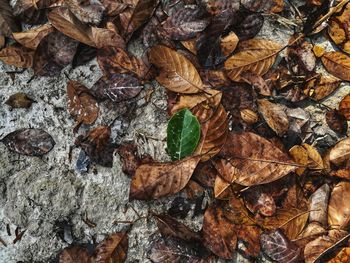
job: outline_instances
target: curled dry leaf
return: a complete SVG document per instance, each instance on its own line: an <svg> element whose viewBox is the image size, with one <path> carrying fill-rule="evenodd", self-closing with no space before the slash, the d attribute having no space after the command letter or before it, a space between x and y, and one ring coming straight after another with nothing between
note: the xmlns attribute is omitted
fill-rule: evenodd
<svg viewBox="0 0 350 263"><path fill-rule="evenodd" d="M155 199L174 194L180 191L185 187L193 173L193 172L199 161L200 157L190 157L185 159L168 163L157 163L143 164L137 168L135 175L132 179L130 187L130 197L136 199L141 199L145 200L150 199Z"/></svg>
<svg viewBox="0 0 350 263"><path fill-rule="evenodd" d="M199 74L197 70L194 66L186 57L179 53L174 50L162 45L158 45L153 47L150 51L149 56L150 62L158 67L161 71L160 75L156 78L159 83L167 88L172 91L180 93L191 94L201 92L203 89L203 84Z"/></svg>
<svg viewBox="0 0 350 263"><path fill-rule="evenodd" d="M81 21L84 23L90 24L94 24L96 25L100 23L103 17L104 11L104 6L97 0L90 0L82 2L83 1L73 0L65 0L64 2L68 7L73 14Z"/></svg>
<svg viewBox="0 0 350 263"><path fill-rule="evenodd" d="M13 108L29 108L33 102L34 101L25 94L25 93L20 92L10 96L8 100L6 100L5 104L6 104Z"/></svg>
<svg viewBox="0 0 350 263"><path fill-rule="evenodd" d="M70 80L67 86L68 106L68 110L71 115L76 121L79 124L93 124L97 118L99 113L99 108L97 102L86 87L80 83L76 81Z"/></svg>
<svg viewBox="0 0 350 263"><path fill-rule="evenodd" d="M209 120L202 126L202 142L199 147L200 149L201 161L206 161L210 159L214 156L218 154L224 145L229 132L228 125L228 118L227 113L223 106L220 104Z"/></svg>
<svg viewBox="0 0 350 263"><path fill-rule="evenodd" d="M331 110L327 112L325 117L326 119L327 125L334 131L342 135L344 135L346 134L348 129L348 125L346 117L337 110ZM350 108L350 103L349 105L349 110Z"/></svg>
<svg viewBox="0 0 350 263"><path fill-rule="evenodd" d="M54 147L55 143L53 139L50 134L43 130L39 129L19 129L7 135L1 140L5 145L8 149L16 153L25 155L34 156L41 156L49 152Z"/></svg>
<svg viewBox="0 0 350 263"><path fill-rule="evenodd" d="M227 140L222 150L220 155L229 160L232 166L238 169L239 173L235 182L245 186L249 186L268 183L276 180L295 170L297 166L290 160L289 156L274 146L271 142L256 134L248 132L241 133L229 133Z"/></svg>
<svg viewBox="0 0 350 263"><path fill-rule="evenodd" d="M108 167L112 167L113 159L114 146L110 142L110 136L111 130L109 126L98 126L92 130L84 137L78 138L75 144L81 147L90 158L94 162L103 166Z"/></svg>
<svg viewBox="0 0 350 263"><path fill-rule="evenodd" d="M350 120L350 94L347 95L343 98L339 104L339 112L348 120Z"/></svg>
<svg viewBox="0 0 350 263"><path fill-rule="evenodd" d="M29 49L35 50L43 38L50 33L54 31L54 28L49 24L45 24L38 27L22 32L13 33L13 36L16 41L25 47Z"/></svg>
<svg viewBox="0 0 350 263"><path fill-rule="evenodd" d="M221 42L220 43L222 54L225 56L229 56L236 48L238 44L239 40L238 36L233 32L231 32L226 36L221 38Z"/></svg>
<svg viewBox="0 0 350 263"><path fill-rule="evenodd" d="M350 138L346 138L340 141L331 149L329 159L332 163L338 166L340 166L350 160Z"/></svg>
<svg viewBox="0 0 350 263"><path fill-rule="evenodd" d="M238 48L238 52L226 60L225 64L225 68L229 77L234 81L242 82L241 73L247 71L251 71L261 76L265 74L274 63L278 53L281 49L281 45L272 41L261 39L251 39L239 43Z"/></svg>
<svg viewBox="0 0 350 263"><path fill-rule="evenodd" d="M342 181L334 186L329 202L328 207L328 224L334 228L341 229L347 229L350 223L350 206L348 201L350 197L350 183L346 181Z"/></svg>
<svg viewBox="0 0 350 263"><path fill-rule="evenodd" d="M301 249L293 243L285 236L281 230L277 229L269 232L263 233L260 238L262 250L267 256L275 261L279 262L288 263L296 263L301 261Z"/></svg>
<svg viewBox="0 0 350 263"><path fill-rule="evenodd" d="M76 52L78 44L78 42L70 38L58 31L54 31L43 38L36 50L34 56L34 61L33 66L35 74L41 76L54 76L60 72L63 68L71 63Z"/></svg>
<svg viewBox="0 0 350 263"><path fill-rule="evenodd" d="M14 67L28 68L32 67L33 63L34 52L28 49L21 46L13 45L4 48L0 50L0 60L9 65L16 66Z"/></svg>
<svg viewBox="0 0 350 263"><path fill-rule="evenodd" d="M12 32L18 31L20 28L14 18L12 9L8 1L6 0L0 0L0 35L4 36L9 37L11 36Z"/></svg>
<svg viewBox="0 0 350 263"><path fill-rule="evenodd" d="M260 112L271 129L276 132L277 135L281 137L282 136L288 131L289 127L289 120L287 115L285 112L285 107L279 104L272 103L267 100L263 99L259 99L258 102L259 112Z"/></svg>
<svg viewBox="0 0 350 263"><path fill-rule="evenodd" d="M270 0L264 1L246 0L242 0L241 3L243 6L251 11L256 12L274 13L278 13L284 10L284 1L282 0Z"/></svg>
<svg viewBox="0 0 350 263"><path fill-rule="evenodd" d="M314 78L308 80L304 89L304 93L308 96L317 101L319 101L323 99L329 95L333 92L340 86L341 80L332 76L327 76L321 75Z"/></svg>
<svg viewBox="0 0 350 263"><path fill-rule="evenodd" d="M127 232L118 232L120 233L115 233L110 235L97 246L94 253L94 262L98 263L102 263L111 262L121 263L125 262L127 256L128 246L128 237Z"/></svg>
<svg viewBox="0 0 350 263"><path fill-rule="evenodd" d="M327 218L328 208L328 204L330 193L330 188L328 184L324 184L324 185L317 189L310 197L310 205L309 222L316 222L321 223L319 224L325 227L326 227L328 222Z"/></svg>
<svg viewBox="0 0 350 263"><path fill-rule="evenodd" d="M342 49L347 53L350 54L350 37L349 32L350 10L350 4L347 4L339 15L335 16L332 17L329 22L328 33L331 38L337 46L338 46Z"/></svg>
<svg viewBox="0 0 350 263"><path fill-rule="evenodd" d="M70 246L70 247L63 249L61 253L59 255L58 262L61 263L90 263L90 257L87 249L80 246Z"/></svg>
<svg viewBox="0 0 350 263"><path fill-rule="evenodd" d="M322 56L321 60L327 71L336 77L346 81L350 81L350 58L349 56L337 51L333 51L331 52L327 52Z"/></svg>

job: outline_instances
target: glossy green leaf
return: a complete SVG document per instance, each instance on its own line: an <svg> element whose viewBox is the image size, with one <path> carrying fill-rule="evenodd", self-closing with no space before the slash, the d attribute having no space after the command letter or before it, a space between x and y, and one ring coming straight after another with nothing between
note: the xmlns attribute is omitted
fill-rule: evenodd
<svg viewBox="0 0 350 263"><path fill-rule="evenodd" d="M192 154L196 148L198 144L200 137L200 125L196 117L187 109L183 109L173 115L168 124L167 131L167 151L173 160L179 160L183 158Z"/></svg>

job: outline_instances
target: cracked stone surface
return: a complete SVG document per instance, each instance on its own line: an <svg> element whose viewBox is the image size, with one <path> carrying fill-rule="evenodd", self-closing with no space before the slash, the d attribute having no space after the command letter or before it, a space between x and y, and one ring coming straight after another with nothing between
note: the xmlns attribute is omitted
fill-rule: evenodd
<svg viewBox="0 0 350 263"><path fill-rule="evenodd" d="M0 138L16 129L32 127L46 130L54 139L56 144L53 150L42 158L23 156L9 152L4 145L0 143L0 237L7 243L8 247L0 246L0 263L15 263L19 261L31 263L44 263L53 262L60 250L72 243L89 243L94 237L98 243L108 234L118 231L129 229L129 224L114 223L118 221L132 221L141 216L146 216L150 211L161 212L166 210L175 196L149 202L136 201L128 202L129 179L121 170L121 163L116 152L112 169L93 165L87 173L80 174L75 171L75 163L79 154L79 149L72 149L72 157L70 161L69 153L76 137L73 133L74 122L67 111L66 85L69 79L77 80L89 87L102 75L95 60L88 64L73 70L69 67L65 68L61 74L54 78L35 78L29 82L33 74L32 70L26 70L20 73L14 73L14 81L8 73L17 69L0 64ZM138 97L133 107L126 105L118 105L117 109L102 106L103 111L93 127L103 124L109 124L115 119L112 129L112 137L116 143L132 140L137 142L139 154L148 153L156 160L163 161L168 160L165 150L166 126L168 120L164 88L152 81ZM142 219L134 224L129 233L129 248L127 262L149 262L146 253L150 236L157 231L154 220ZM272 18L266 17L264 26L259 36L286 44L293 31L274 22ZM29 109L11 109L3 102L11 95L19 91L23 92L36 101ZM346 93L350 92L350 84L342 84L341 88L322 103L335 108ZM324 123L324 112L322 108L312 105L305 105L305 108L317 122ZM183 222L196 230L200 230L203 218L199 216L193 218L190 214ZM12 244L16 226L26 230L21 241ZM72 236L62 235L59 230L64 222L72 227ZM133 53L139 56L143 54L143 50L138 43L131 43L130 48ZM150 87L154 89L150 103L146 102L143 98ZM82 220L86 216L97 225L93 229ZM78 133L87 132L92 127L82 126ZM7 235L6 224L10 225L12 236ZM123 115L131 113L134 118L130 121ZM245 262L239 256L231 262ZM328 49L333 47L326 43ZM320 43L325 41L321 38Z"/></svg>

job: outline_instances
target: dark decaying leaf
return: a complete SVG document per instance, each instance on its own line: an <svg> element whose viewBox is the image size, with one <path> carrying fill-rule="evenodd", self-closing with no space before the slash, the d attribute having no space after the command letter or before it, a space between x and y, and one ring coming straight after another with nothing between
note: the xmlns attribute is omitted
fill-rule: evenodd
<svg viewBox="0 0 350 263"><path fill-rule="evenodd" d="M58 263L90 263L90 257L87 249L80 246L71 246L69 247L64 249L59 255Z"/></svg>
<svg viewBox="0 0 350 263"><path fill-rule="evenodd" d="M81 147L91 159L93 162L106 167L112 167L113 159L113 153L115 148L113 144L110 143L110 135L111 131L109 126L99 126L92 130L84 137L78 138L75 144Z"/></svg>
<svg viewBox="0 0 350 263"><path fill-rule="evenodd" d="M200 157L191 157L178 161L167 163L156 163L144 164L138 167L134 176L132 179L130 187L130 198L139 199L155 199L160 197L174 194L182 190L188 182L198 162Z"/></svg>
<svg viewBox="0 0 350 263"><path fill-rule="evenodd" d="M33 102L34 101L25 94L25 93L20 92L10 96L8 100L6 100L5 104L6 104L13 108L29 108Z"/></svg>
<svg viewBox="0 0 350 263"><path fill-rule="evenodd" d="M73 59L72 64L72 68L76 68L76 67L84 65L88 62L95 58L97 55L97 49L90 46L86 45L82 43L79 43L78 47Z"/></svg>
<svg viewBox="0 0 350 263"><path fill-rule="evenodd" d="M167 152L173 160L179 160L184 158L192 154L196 148L199 142L200 136L200 125L196 117L187 109L183 109L173 115L171 119L169 120L167 128Z"/></svg>
<svg viewBox="0 0 350 263"><path fill-rule="evenodd" d="M265 80L259 75L251 71L246 71L241 74L242 79L248 83L248 84L252 85L259 94L265 96L271 96L272 94L271 89L267 84Z"/></svg>
<svg viewBox="0 0 350 263"><path fill-rule="evenodd" d="M128 100L137 96L141 91L143 87L138 79L131 75L127 74L119 74L115 73L117 74L112 74L110 78L102 77L96 82L93 88L96 95L99 99L109 99L115 102L119 102L123 101Z"/></svg>
<svg viewBox="0 0 350 263"><path fill-rule="evenodd" d="M95 263L101 263L112 262L121 263L125 262L127 256L128 248L128 236L127 232L119 232L110 235L104 240L100 243L97 246L95 250L93 258Z"/></svg>
<svg viewBox="0 0 350 263"><path fill-rule="evenodd" d="M97 102L91 94L90 90L80 83L76 81L70 80L67 86L68 106L68 110L71 115L76 121L79 124L93 124L97 118L99 113L99 108Z"/></svg>
<svg viewBox="0 0 350 263"><path fill-rule="evenodd" d="M20 28L14 18L12 9L8 1L6 0L0 0L0 35L8 37L11 36L12 33L20 30Z"/></svg>
<svg viewBox="0 0 350 263"><path fill-rule="evenodd" d="M204 30L209 23L209 19L205 16L205 12L198 6L194 5L191 5L184 8L180 9L166 20L162 25L162 27L165 33L170 39L177 40L185 40L190 39L196 36L196 34Z"/></svg>
<svg viewBox="0 0 350 263"><path fill-rule="evenodd" d="M141 163L140 157L138 155L137 151L137 147L134 143L130 142L128 143L124 143L118 147L117 151L120 156L122 163L122 168L123 172L130 176L134 175L137 168Z"/></svg>
<svg viewBox="0 0 350 263"><path fill-rule="evenodd" d="M41 76L54 76L58 74L65 66L69 65L72 61L78 45L78 42L72 39L57 31L54 31L43 38L36 50L34 56L34 61L33 66L35 74Z"/></svg>
<svg viewBox="0 0 350 263"><path fill-rule="evenodd" d="M179 196L178 196L171 202L171 206L168 210L168 215L173 217L183 219L187 217L189 213L192 208L192 201L183 197Z"/></svg>
<svg viewBox="0 0 350 263"><path fill-rule="evenodd" d="M91 24L95 24L96 25L100 23L102 19L104 11L104 6L97 0L80 1L76 0L65 0L64 2L75 16L81 21L85 23Z"/></svg>
<svg viewBox="0 0 350 263"><path fill-rule="evenodd" d="M316 58L312 49L313 48L312 44L307 41L303 40L299 40L293 45L288 47L287 52L287 59L289 64L289 68L296 74L302 75L303 74L309 73L313 71L316 65ZM298 36L299 35L293 35L289 41L289 43L295 42L295 41Z"/></svg>
<svg viewBox="0 0 350 263"><path fill-rule="evenodd" d="M329 127L334 131L340 134L346 134L348 129L348 125L347 120L344 115L343 115L337 110L331 110L326 113L326 121Z"/></svg>
<svg viewBox="0 0 350 263"><path fill-rule="evenodd" d="M0 50L0 61L2 61L7 64L10 65L17 67L28 68L32 67L33 63L34 52L33 51L18 45L11 45Z"/></svg>
<svg viewBox="0 0 350 263"><path fill-rule="evenodd" d="M49 10L50 10L49 7L53 5L57 2L59 1L55 0L20 0L15 2L14 9L14 14L15 16L19 16L22 22L29 24L33 24L33 25L42 23L46 20L46 16Z"/></svg>
<svg viewBox="0 0 350 263"><path fill-rule="evenodd" d="M16 153L25 155L34 156L41 156L47 153L54 147L55 143L53 139L50 134L43 130L39 129L19 129L7 135L1 140L5 145L8 149Z"/></svg>
<svg viewBox="0 0 350 263"><path fill-rule="evenodd" d="M262 251L270 258L278 262L282 263L296 263L301 261L301 249L290 241L283 233L281 230L277 229L272 231L268 232L262 234L260 239L261 243Z"/></svg>
<svg viewBox="0 0 350 263"><path fill-rule="evenodd" d="M264 1L246 0L242 0L241 3L243 6L251 11L256 12L276 13L277 13L281 12L284 8L284 1L282 0L268 0Z"/></svg>
<svg viewBox="0 0 350 263"><path fill-rule="evenodd" d="M250 14L246 16L245 15L243 20L239 22L237 26L233 27L237 35L241 41L246 40L252 38L256 35L258 34L262 27L264 22L264 17L260 14Z"/></svg>
<svg viewBox="0 0 350 263"><path fill-rule="evenodd" d="M238 11L239 10L240 2L239 0L200 0L200 1L206 8L209 13L213 15L217 15L220 14L226 10L230 9L236 11Z"/></svg>

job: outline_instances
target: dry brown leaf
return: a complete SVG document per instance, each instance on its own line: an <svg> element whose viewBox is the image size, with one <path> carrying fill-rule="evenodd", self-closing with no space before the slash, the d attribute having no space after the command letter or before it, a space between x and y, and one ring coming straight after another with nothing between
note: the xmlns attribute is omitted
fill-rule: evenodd
<svg viewBox="0 0 350 263"><path fill-rule="evenodd" d="M97 118L99 113L99 108L97 102L88 89L83 85L76 81L70 80L67 87L68 105L68 111L74 118L78 124L78 125L82 123L85 124L93 124Z"/></svg>
<svg viewBox="0 0 350 263"><path fill-rule="evenodd" d="M309 201L310 205L309 222L317 222L321 225L327 228L328 204L330 193L330 188L328 184L324 184L324 185L320 187L310 196Z"/></svg>
<svg viewBox="0 0 350 263"><path fill-rule="evenodd" d="M350 54L350 37L349 33L350 9L350 4L348 3L340 14L331 18L329 22L328 32L331 38L337 46L338 46L342 49L347 53Z"/></svg>
<svg viewBox="0 0 350 263"><path fill-rule="evenodd" d="M274 63L278 53L281 49L281 45L272 41L261 39L252 39L241 42L238 46L238 52L226 60L225 64L225 68L230 79L234 81L243 82L243 80L240 74L246 71L251 71L261 76L265 74Z"/></svg>
<svg viewBox="0 0 350 263"><path fill-rule="evenodd" d="M350 58L349 56L337 51L333 51L331 52L327 52L322 56L321 60L327 71L336 77L341 79L343 80L350 81Z"/></svg>
<svg viewBox="0 0 350 263"><path fill-rule="evenodd" d="M34 101L25 94L26 93L19 92L10 96L8 100L6 100L5 104L6 104L13 108L29 108L33 102Z"/></svg>
<svg viewBox="0 0 350 263"><path fill-rule="evenodd" d="M181 44L188 50L192 53L196 55L197 54L196 45L196 41L198 40L194 39L190 39L192 40L187 40L181 41Z"/></svg>
<svg viewBox="0 0 350 263"><path fill-rule="evenodd" d="M66 248L59 254L58 263L90 263L90 257L87 249L79 246L73 246Z"/></svg>
<svg viewBox="0 0 350 263"><path fill-rule="evenodd" d="M240 111L240 115L243 121L250 125L255 124L259 119L258 115L253 111L249 109L244 109Z"/></svg>
<svg viewBox="0 0 350 263"><path fill-rule="evenodd" d="M264 79L259 75L258 75L251 71L244 71L246 72L242 72L241 77L244 81L253 86L256 91L261 95L266 96L272 96L271 87L269 87Z"/></svg>
<svg viewBox="0 0 350 263"><path fill-rule="evenodd" d="M221 152L220 156L221 156L230 161L231 165L240 171L235 182L245 186L250 186L268 183L276 180L284 176L293 171L297 168L288 155L277 148L271 142L256 134L248 132L241 133L229 133L227 140Z"/></svg>
<svg viewBox="0 0 350 263"><path fill-rule="evenodd" d="M308 156L309 159L308 166L309 169L320 170L324 168L324 166L322 158L317 150L312 146L308 144L304 143L303 142L302 146L305 150L306 149Z"/></svg>
<svg viewBox="0 0 350 263"><path fill-rule="evenodd" d="M91 27L91 39L94 43L94 46L99 49L109 47L118 47L123 48L125 47L125 43L123 39L121 37L116 31L105 28Z"/></svg>
<svg viewBox="0 0 350 263"><path fill-rule="evenodd" d="M294 145L289 151L290 154L295 162L301 166L306 166L304 167L306 168L302 167L297 168L295 172L299 175L303 174L303 173L306 169L307 163L308 165L308 159L309 161L307 150L303 147L299 145Z"/></svg>
<svg viewBox="0 0 350 263"><path fill-rule="evenodd" d="M350 169L348 168L344 168L346 169L340 169L331 171L330 174L332 176L333 176L345 179L350 179Z"/></svg>
<svg viewBox="0 0 350 263"><path fill-rule="evenodd" d="M225 56L229 56L236 48L238 44L239 40L238 36L233 32L230 32L228 35L222 38L220 43L222 54Z"/></svg>
<svg viewBox="0 0 350 263"><path fill-rule="evenodd" d="M336 110L330 110L326 113L325 117L327 124L332 130L342 135L344 135L347 133L348 127L347 119L346 118L340 111ZM349 119L350 117L350 109L349 111ZM350 95L349 97L349 103L350 101ZM346 107L345 109L345 115L346 113ZM349 105L349 110L350 108L350 103Z"/></svg>
<svg viewBox="0 0 350 263"><path fill-rule="evenodd" d="M339 112L348 120L350 120L350 93L344 97L339 104Z"/></svg>
<svg viewBox="0 0 350 263"><path fill-rule="evenodd" d="M70 10L78 19L84 23L88 24L92 24L96 25L100 23L103 17L104 13L104 7L99 1L89 0L85 1L71 0L64 0L65 5L67 5Z"/></svg>
<svg viewBox="0 0 350 263"><path fill-rule="evenodd" d="M157 66L161 71L160 75L156 78L159 83L167 88L172 91L180 93L190 94L197 93L203 91L203 84L199 74L197 70L194 66L186 57L179 53L174 50L162 45L158 45L153 47L150 52L149 55L150 62Z"/></svg>
<svg viewBox="0 0 350 263"><path fill-rule="evenodd" d="M34 51L25 48L25 47L13 45L7 47L0 50L0 60L9 65L15 66L16 67L27 68L31 68L33 64Z"/></svg>
<svg viewBox="0 0 350 263"><path fill-rule="evenodd" d="M339 229L348 229L350 222L350 204L349 200L350 196L350 182L343 181L335 185L330 198L328 206L328 222L331 227Z"/></svg>
<svg viewBox="0 0 350 263"><path fill-rule="evenodd" d="M341 80L332 76L326 76L322 75L315 78L313 78L308 81L304 89L304 93L308 96L317 101L319 101L323 99L329 95L334 91L340 86Z"/></svg>
<svg viewBox="0 0 350 263"><path fill-rule="evenodd" d="M21 32L13 33L13 36L16 41L25 47L29 49L35 50L43 38L50 33L53 32L54 28L49 24L45 24L38 27Z"/></svg>
<svg viewBox="0 0 350 263"><path fill-rule="evenodd" d="M269 102L270 101L263 99L259 99L258 102L259 112L260 112L271 129L276 132L277 135L281 137L282 136L288 131L289 127L289 120L287 114L285 113L285 109L282 105Z"/></svg>
<svg viewBox="0 0 350 263"><path fill-rule="evenodd" d="M350 247L344 247L338 252L336 254L331 260L327 261L327 263L346 263L350 262Z"/></svg>
<svg viewBox="0 0 350 263"><path fill-rule="evenodd" d="M5 46L6 42L6 40L4 36L0 35L0 50Z"/></svg>
<svg viewBox="0 0 350 263"><path fill-rule="evenodd" d="M174 194L180 191L185 187L193 173L199 161L200 157L189 157L179 161L167 163L156 163L144 164L138 167L134 176L132 179L130 187L130 197L136 199L155 199Z"/></svg>
<svg viewBox="0 0 350 263"><path fill-rule="evenodd" d="M331 150L330 153L330 162L338 166L342 166L341 165L349 160L350 160L350 138L345 138L337 143Z"/></svg>
<svg viewBox="0 0 350 263"><path fill-rule="evenodd" d="M284 7L285 4L283 0L268 0L264 1L246 0L241 0L241 3L243 6L251 11L256 12L276 13L283 11Z"/></svg>
<svg viewBox="0 0 350 263"><path fill-rule="evenodd" d="M121 263L125 262L127 256L128 248L128 237L127 232L118 232L120 233L115 233L110 235L98 245L97 246L95 250L93 259L95 263L105 263L110 262Z"/></svg>

